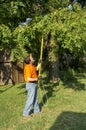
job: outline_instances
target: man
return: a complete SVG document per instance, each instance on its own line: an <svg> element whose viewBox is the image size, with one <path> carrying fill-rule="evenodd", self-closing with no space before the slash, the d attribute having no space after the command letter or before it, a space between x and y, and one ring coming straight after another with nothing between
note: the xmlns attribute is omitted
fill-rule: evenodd
<svg viewBox="0 0 86 130"><path fill-rule="evenodd" d="M29 54L31 55L24 60L26 64L24 68L24 77L26 84L26 89L28 94L27 95L27 99L25 107L23 112L23 116L27 116L26 117L30 116L30 112L33 105L34 109L34 112L35 114L40 112L40 109L38 104L38 100L37 97L38 99L37 94L37 81L41 78L37 77L37 75L36 71L39 69L40 65L39 63L37 67L34 65L34 60L32 54Z"/></svg>

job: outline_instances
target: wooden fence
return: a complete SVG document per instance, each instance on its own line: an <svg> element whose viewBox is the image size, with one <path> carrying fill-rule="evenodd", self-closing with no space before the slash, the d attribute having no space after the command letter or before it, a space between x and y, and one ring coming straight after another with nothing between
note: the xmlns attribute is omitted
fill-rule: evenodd
<svg viewBox="0 0 86 130"><path fill-rule="evenodd" d="M0 85L13 84L17 83L24 82L23 74L23 70L24 64L22 63L16 62L14 63L10 61L6 61L8 62L0 62Z"/></svg>

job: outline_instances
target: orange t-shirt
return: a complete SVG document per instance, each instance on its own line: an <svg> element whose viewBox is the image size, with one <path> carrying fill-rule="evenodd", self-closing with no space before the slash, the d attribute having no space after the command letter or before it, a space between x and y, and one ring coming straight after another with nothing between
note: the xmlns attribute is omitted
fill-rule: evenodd
<svg viewBox="0 0 86 130"><path fill-rule="evenodd" d="M28 81L29 83L28 78L37 78L36 67L36 66L28 64L26 64L24 68L24 79L27 83Z"/></svg>

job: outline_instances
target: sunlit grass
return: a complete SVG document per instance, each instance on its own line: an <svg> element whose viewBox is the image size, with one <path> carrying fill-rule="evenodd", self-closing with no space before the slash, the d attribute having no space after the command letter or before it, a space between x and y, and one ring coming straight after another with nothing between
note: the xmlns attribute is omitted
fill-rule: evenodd
<svg viewBox="0 0 86 130"><path fill-rule="evenodd" d="M30 119L28 118L26 119L22 117L22 114L26 100L27 92L26 94L25 88L25 84L23 83L17 84L14 86L9 85L5 86L0 86L0 130L86 130L86 75L81 74L77 74L79 75L76 75L71 78L66 79L66 76L65 79L67 80L62 80L58 83L48 83L43 80L43 81L40 88L38 90L39 103L41 108L41 113L39 114L33 115Z"/></svg>

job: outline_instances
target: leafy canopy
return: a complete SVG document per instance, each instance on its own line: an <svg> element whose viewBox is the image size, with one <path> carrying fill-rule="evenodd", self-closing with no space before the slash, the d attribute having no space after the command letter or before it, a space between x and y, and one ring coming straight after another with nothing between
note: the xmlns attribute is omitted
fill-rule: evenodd
<svg viewBox="0 0 86 130"><path fill-rule="evenodd" d="M11 54L12 59L15 60L23 60L23 59L28 53L32 51L36 53L39 57L40 49L41 37L42 33L44 34L45 44L46 42L52 48L55 53L58 53L58 45L59 47L59 52L62 52L62 50L67 49L76 56L79 54L85 55L83 54L86 53L86 18L85 9L82 9L80 4L75 2L74 7L74 11L70 12L66 7L67 7L68 1L54 0L49 1L45 1L47 0L34 2L34 0L30 1L30 0L25 1L21 0L10 1L8 0L3 2L3 0L0 3L1 6L0 11L0 17L1 15L0 22L0 50L8 50ZM32 21L28 24L26 26L22 26L22 28L19 28L19 23L25 21L27 17L32 17ZM48 36L50 32L52 36L51 43L49 44L48 41ZM44 49L45 47L47 45L44 45Z"/></svg>

